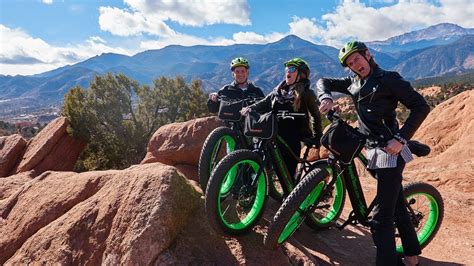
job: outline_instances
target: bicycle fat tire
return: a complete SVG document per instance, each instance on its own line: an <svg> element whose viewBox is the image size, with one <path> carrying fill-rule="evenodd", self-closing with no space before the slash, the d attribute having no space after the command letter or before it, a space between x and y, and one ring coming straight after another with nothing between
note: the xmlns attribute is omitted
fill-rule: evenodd
<svg viewBox="0 0 474 266"><path fill-rule="evenodd" d="M267 177L264 170L258 177L254 187L242 185L246 182L242 180L249 176L255 175L262 164L260 156L256 153L252 151L243 149L235 151L225 156L218 164L212 173L206 190L205 199L205 204L206 214L212 228L218 233L231 236L243 234L247 232L259 221L264 209L268 187ZM235 199L235 205L225 205L229 202L233 204ZM240 193L247 188L248 193ZM248 213L242 214L247 209ZM245 170L245 174L239 175ZM247 180L247 184L251 183Z"/></svg>

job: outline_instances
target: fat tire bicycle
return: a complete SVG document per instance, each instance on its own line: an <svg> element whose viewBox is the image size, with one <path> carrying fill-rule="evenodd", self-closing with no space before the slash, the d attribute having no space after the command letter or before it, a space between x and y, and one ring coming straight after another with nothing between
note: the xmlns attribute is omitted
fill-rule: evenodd
<svg viewBox="0 0 474 266"><path fill-rule="evenodd" d="M207 137L202 147L199 159L198 168L199 183L204 193L212 171L220 160L226 155L238 149L248 148L252 146L251 140L243 134L243 125L242 120L232 121L223 119L225 126L221 126L214 129ZM246 106L258 100L259 98L238 99L234 100L223 96L219 96L218 99L231 103L242 103L242 106Z"/></svg>
<svg viewBox="0 0 474 266"><path fill-rule="evenodd" d="M212 172L205 194L205 207L207 216L211 226L216 232L225 235L239 235L245 233L251 229L259 219L263 213L269 189L273 188L285 197L293 190L297 182L313 169L327 162L323 160L312 162L308 161L309 148L318 144L319 140L309 139L304 139L303 142L306 148L302 158L292 152L290 148L280 136L271 139L253 138L254 150L243 149L235 151L225 156L218 164ZM310 215L307 223L312 227L318 229L327 228L330 222L339 217L345 200L341 178L336 185L338 193L333 193L328 199L328 209L332 210L325 213L321 210L317 213ZM291 177L278 147L278 143L287 150L300 163L294 178ZM294 117L304 115L300 113L292 113L284 111L277 114L278 119L294 119ZM265 169L272 168L276 174L270 176ZM277 179L273 180L274 175Z"/></svg>
<svg viewBox="0 0 474 266"><path fill-rule="evenodd" d="M374 207L375 199L367 208L367 205L354 161L356 157L366 167L368 162L360 149L357 154L348 164L343 163L333 155L328 158L326 163L315 168L302 180L285 200L275 215L264 238L264 244L267 248L275 249L286 241L313 212L324 205L324 199L339 188L335 184L342 178L344 190L348 193L352 207L348 218L345 222L335 226L341 230L349 224L356 225L369 226L370 213ZM421 182L414 182L403 186L403 193L408 211L422 249L427 246L437 233L443 220L444 214L444 203L440 193L436 188L429 184ZM427 155L418 152L421 142L411 141L407 144L414 154L418 156ZM396 249L398 254L403 254L403 249L398 231L396 231ZM328 117L331 121L341 118L330 115ZM371 176L375 178L375 172L368 170Z"/></svg>

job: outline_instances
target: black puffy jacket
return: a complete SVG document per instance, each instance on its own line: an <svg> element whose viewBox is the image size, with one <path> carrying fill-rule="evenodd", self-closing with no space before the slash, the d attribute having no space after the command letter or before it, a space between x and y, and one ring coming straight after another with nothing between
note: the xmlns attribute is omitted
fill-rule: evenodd
<svg viewBox="0 0 474 266"><path fill-rule="evenodd" d="M249 82L247 89L243 90L237 86L236 82L234 80L232 83L224 86L217 92L219 96L224 96L228 98L238 100L250 98L262 98L265 96L260 88L255 86ZM209 112L213 113L217 113L219 110L220 102L219 100L215 102L209 99L207 103L208 108Z"/></svg>
<svg viewBox="0 0 474 266"><path fill-rule="evenodd" d="M326 98L331 98L331 91L340 92L351 96L355 105L358 116L359 130L371 139L385 142L397 135L406 140L410 139L429 113L430 108L424 98L406 81L396 72L387 71L375 66L368 78L361 80L356 76L353 76L339 79L325 78L318 80L317 85L317 94L320 101ZM411 111L404 125L400 129L396 117L396 109L399 101Z"/></svg>

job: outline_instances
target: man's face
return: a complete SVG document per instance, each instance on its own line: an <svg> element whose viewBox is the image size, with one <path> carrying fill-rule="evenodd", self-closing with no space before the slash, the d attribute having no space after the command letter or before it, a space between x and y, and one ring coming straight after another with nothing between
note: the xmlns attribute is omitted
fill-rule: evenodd
<svg viewBox="0 0 474 266"><path fill-rule="evenodd" d="M364 56L358 52L356 52L352 54L346 59L346 63L349 68L361 78L365 78L369 75L371 71L370 66L368 61L370 60L370 53L367 51L365 51Z"/></svg>
<svg viewBox="0 0 474 266"><path fill-rule="evenodd" d="M239 84L244 83L247 81L248 77L248 73L249 73L248 69L242 66L238 66L240 67L236 67L233 71L233 76L235 81Z"/></svg>

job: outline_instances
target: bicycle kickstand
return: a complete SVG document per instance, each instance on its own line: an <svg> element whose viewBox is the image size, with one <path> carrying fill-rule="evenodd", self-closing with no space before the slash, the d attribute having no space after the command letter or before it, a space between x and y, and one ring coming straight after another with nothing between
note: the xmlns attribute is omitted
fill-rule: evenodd
<svg viewBox="0 0 474 266"><path fill-rule="evenodd" d="M340 224L341 225L336 224L336 228L340 229L338 230L343 230L346 226L350 224L355 225L359 224L358 223L358 222L355 215L354 211L351 211L348 218L344 223Z"/></svg>

